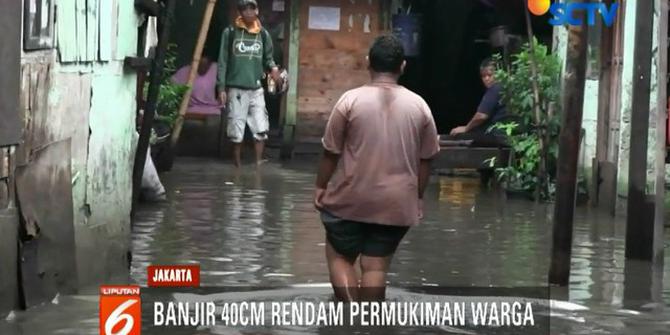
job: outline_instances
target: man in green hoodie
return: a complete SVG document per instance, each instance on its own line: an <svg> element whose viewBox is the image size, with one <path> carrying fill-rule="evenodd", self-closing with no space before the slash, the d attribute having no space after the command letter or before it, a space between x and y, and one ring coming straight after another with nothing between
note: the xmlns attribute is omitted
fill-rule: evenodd
<svg viewBox="0 0 670 335"><path fill-rule="evenodd" d="M271 36L261 25L258 15L258 6L256 0L238 0L238 7L239 14L234 23L223 31L218 66L218 88L220 102L228 106L228 118L227 135L234 144L233 149L235 164L236 168L241 165L241 149L244 136L245 126L248 125L253 134L255 141L256 164L260 165L263 161L264 142L267 138L269 123L261 80L266 70L270 70L270 75L276 82L280 82L279 70L273 59L273 48Z"/></svg>

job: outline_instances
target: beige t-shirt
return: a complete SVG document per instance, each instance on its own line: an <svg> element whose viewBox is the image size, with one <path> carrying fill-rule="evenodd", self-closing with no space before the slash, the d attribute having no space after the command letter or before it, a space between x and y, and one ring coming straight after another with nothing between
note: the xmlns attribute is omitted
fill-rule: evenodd
<svg viewBox="0 0 670 335"><path fill-rule="evenodd" d="M370 84L346 92L336 104L328 122L322 142L325 149L341 156L339 165L321 200L322 209L342 219L370 223L398 226L411 226L419 223L418 175L420 160L433 158L439 151L439 141L435 123L428 105L421 97L401 86L393 84Z"/></svg>

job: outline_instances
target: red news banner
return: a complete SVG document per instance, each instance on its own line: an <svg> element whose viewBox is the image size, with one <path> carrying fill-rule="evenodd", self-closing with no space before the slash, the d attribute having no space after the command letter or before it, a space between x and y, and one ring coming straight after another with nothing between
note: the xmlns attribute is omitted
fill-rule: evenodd
<svg viewBox="0 0 670 335"><path fill-rule="evenodd" d="M169 266L149 266L147 269L147 287L199 287L200 283L200 265L171 265Z"/></svg>

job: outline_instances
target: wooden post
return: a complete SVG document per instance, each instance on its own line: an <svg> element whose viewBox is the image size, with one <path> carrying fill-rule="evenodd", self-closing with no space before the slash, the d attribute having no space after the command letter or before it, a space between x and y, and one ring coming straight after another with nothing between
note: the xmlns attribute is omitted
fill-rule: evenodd
<svg viewBox="0 0 670 335"><path fill-rule="evenodd" d="M663 279L663 264L656 264L649 262L636 260L626 259L624 265L623 290L623 308L634 310L640 309L652 302L662 303L664 286Z"/></svg>
<svg viewBox="0 0 670 335"><path fill-rule="evenodd" d="M157 104L162 75L169 39L169 34L174 14L176 0L167 0L167 5L164 11L163 16L164 23L161 30L154 60L152 66L150 82L142 122L135 159L133 173L133 205L138 200L141 187L141 183L149 145L150 136Z"/></svg>
<svg viewBox="0 0 670 335"><path fill-rule="evenodd" d="M556 199L554 212L552 256L549 278L550 283L564 286L569 283L571 253L573 233L573 224L576 193L577 174L583 110L585 78L588 40L588 29L586 25L568 27L569 37L563 88L562 125L559 141L559 149L557 179Z"/></svg>
<svg viewBox="0 0 670 335"><path fill-rule="evenodd" d="M666 137L665 123L667 119L666 102L667 67L668 5L667 0L653 0L658 12L658 20L653 27L657 30L657 44L658 48L656 73L651 75L657 75L657 92L655 114L652 118L656 124L656 159L654 168L656 173L655 188L655 199L652 195L647 198L650 203L655 201L655 214L653 220L653 240L647 241L650 245L652 256L652 262L640 261L630 258L626 259L624 275L624 287L623 304L625 308L634 309L639 308L644 304L663 301L663 267L664 263L663 256L663 221L665 209L664 203L665 183L665 163ZM636 229L637 226L631 228Z"/></svg>
<svg viewBox="0 0 670 335"><path fill-rule="evenodd" d="M637 1L635 39L631 123L628 189L626 241L626 257L631 259L652 260L654 253L654 216L655 208L653 199L647 197L647 164L650 106L651 79L654 1Z"/></svg>
<svg viewBox="0 0 670 335"><path fill-rule="evenodd" d="M289 25L290 29L289 46L289 59L288 63L289 79L289 86L286 99L286 111L283 128L283 138L279 156L283 159L287 159L292 157L293 150L295 143L295 130L297 122L298 100L298 89L299 53L300 39L299 41L300 27L299 17L300 15L300 0L290 0L290 21Z"/></svg>
<svg viewBox="0 0 670 335"><path fill-rule="evenodd" d="M538 73L537 64L535 58L535 40L532 27L532 23L527 5L525 8L525 16L530 54L529 58L532 78L530 78L533 92L533 108L536 126L538 134L541 156L537 172L537 178L538 182L535 191L535 201L539 203L542 191L546 189L546 163L547 153L545 119L541 115L540 101L538 79ZM526 2L527 1L523 1L525 6Z"/></svg>
<svg viewBox="0 0 670 335"><path fill-rule="evenodd" d="M665 203L665 195L666 186L665 175L667 148L666 143L667 134L666 127L668 115L667 110L668 56L668 15L669 5L667 0L654 0L659 13L657 26L658 30L658 50L656 76L657 74L657 94L656 121L656 151L655 171L656 175L655 186L655 200L656 204L654 221L653 256L654 263L663 265L664 247Z"/></svg>
<svg viewBox="0 0 670 335"><path fill-rule="evenodd" d="M602 23L601 27L600 54L600 68L599 81L598 104L597 129L596 150L596 156L593 161L592 168L592 179L590 191L591 206L598 207L600 179L601 181L600 165L604 163L607 159L607 154L609 139L609 131L610 121L609 117L610 105L610 98L612 87L612 71L614 36L614 27L608 27ZM603 0L603 4L609 7L612 3L612 0Z"/></svg>
<svg viewBox="0 0 670 335"><path fill-rule="evenodd" d="M197 42L196 43L187 84L186 84L188 88L183 97L178 114L178 116L174 126L171 138L171 146L174 148L178 142L184 121L184 117L187 111L192 93L192 87L196 77L199 65L209 29L213 13L217 0L208 0L205 10Z"/></svg>
<svg viewBox="0 0 670 335"><path fill-rule="evenodd" d="M613 47L612 56L610 90L615 93L609 95L608 132L607 138L606 159L599 164L598 169L598 173L599 183L597 192L598 196L598 206L614 217L617 209L618 195L617 189L618 181L619 138L621 99L623 64L623 51L624 25L626 18L626 13L624 9L628 0L619 0L619 10L617 14L613 29Z"/></svg>

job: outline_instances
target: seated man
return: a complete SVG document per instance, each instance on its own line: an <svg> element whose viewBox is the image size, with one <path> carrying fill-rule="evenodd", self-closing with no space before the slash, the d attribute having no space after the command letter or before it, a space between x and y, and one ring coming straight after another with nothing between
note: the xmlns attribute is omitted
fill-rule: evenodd
<svg viewBox="0 0 670 335"><path fill-rule="evenodd" d="M495 123L500 122L506 118L506 109L501 100L501 86L495 80L495 62L490 59L485 59L480 66L480 73L482 81L487 90L482 99L473 118L464 126L457 127L451 130L450 135L457 139L468 140L473 140L473 146L498 146L505 145L504 135L495 130L489 130Z"/></svg>
<svg viewBox="0 0 670 335"><path fill-rule="evenodd" d="M202 55L197 71L197 75L193 84L192 93L187 112L191 114L219 115L223 107L220 103L216 95L217 70L218 68L216 62L213 62L209 56ZM178 70L171 79L174 83L183 85L187 84L189 74L191 69L191 65L187 65Z"/></svg>

